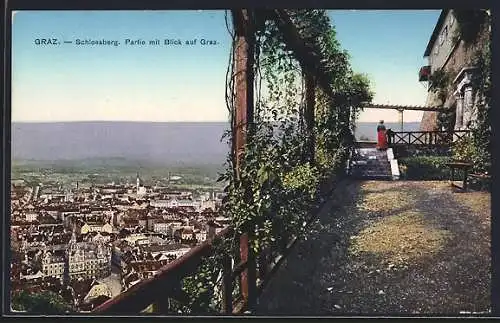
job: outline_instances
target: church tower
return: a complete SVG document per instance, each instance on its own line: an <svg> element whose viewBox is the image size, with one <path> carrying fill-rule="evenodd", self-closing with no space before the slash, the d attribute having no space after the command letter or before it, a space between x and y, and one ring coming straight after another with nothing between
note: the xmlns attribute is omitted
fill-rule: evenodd
<svg viewBox="0 0 500 323"><path fill-rule="evenodd" d="M70 248L71 248L75 247L77 242L76 235L76 224L73 224L73 228L72 235L70 241Z"/></svg>
<svg viewBox="0 0 500 323"><path fill-rule="evenodd" d="M139 194L140 184L139 172L138 174L137 172L136 181L136 193Z"/></svg>

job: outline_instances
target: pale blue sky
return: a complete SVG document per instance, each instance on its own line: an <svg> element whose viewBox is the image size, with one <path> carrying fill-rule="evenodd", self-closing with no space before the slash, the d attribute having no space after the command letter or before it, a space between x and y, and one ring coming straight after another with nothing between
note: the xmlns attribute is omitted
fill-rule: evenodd
<svg viewBox="0 0 500 323"><path fill-rule="evenodd" d="M224 97L224 86L230 42L224 19L224 11L25 11L16 13L13 23L12 68L12 121L128 120L135 121L227 121ZM356 72L366 73L372 82L376 103L424 105L427 90L418 80L418 69L426 63L422 56L440 12L436 10L392 11L337 10L329 12L342 47L349 51L353 68ZM93 39L118 40L121 46L79 46L72 44L36 46L35 38L56 38L60 40ZM124 44L126 38L148 41L155 38L164 39L199 40L195 46L128 46ZM398 120L396 111L366 110L361 116L361 121ZM406 121L420 121L420 112L406 112ZM199 44L201 39L216 40L218 45L204 46Z"/></svg>

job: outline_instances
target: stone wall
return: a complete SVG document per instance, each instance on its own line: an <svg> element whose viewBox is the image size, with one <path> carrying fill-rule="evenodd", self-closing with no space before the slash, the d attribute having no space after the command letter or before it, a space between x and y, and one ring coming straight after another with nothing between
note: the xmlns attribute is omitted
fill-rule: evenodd
<svg viewBox="0 0 500 323"><path fill-rule="evenodd" d="M454 80L463 67L471 65L476 53L483 48L488 43L488 39L490 36L489 26L484 25L482 29L478 34L476 42L472 44L466 44L461 40L452 47L452 51L446 59L443 59L439 52L440 60L434 59L435 63L440 63L444 61L444 65L440 66L431 66L432 72L442 67L450 76L450 83ZM438 120L438 112L424 112L421 123L420 128L421 131L429 131L440 130L437 128ZM427 106L439 106L445 104L439 100L436 93L429 91L426 103ZM457 23L455 20L453 28L448 27L451 32L448 32L448 37L451 39L444 44L451 43ZM446 102L453 102L456 100L449 100L455 90L455 86L451 84ZM442 27L443 29L450 20L449 16ZM431 65L433 62L432 57L428 57ZM433 56L434 48L430 55ZM439 44L437 40L435 46Z"/></svg>
<svg viewBox="0 0 500 323"><path fill-rule="evenodd" d="M437 37L429 54L428 58L429 64L431 67L431 74L446 65L447 60L454 50L455 46L454 42L453 37L458 27L458 24L451 10L447 10L446 16L440 29L437 34Z"/></svg>
<svg viewBox="0 0 500 323"><path fill-rule="evenodd" d="M420 130L423 131L435 131L439 130L437 126L438 125L437 120L437 112L431 111L433 112L424 112L420 125Z"/></svg>

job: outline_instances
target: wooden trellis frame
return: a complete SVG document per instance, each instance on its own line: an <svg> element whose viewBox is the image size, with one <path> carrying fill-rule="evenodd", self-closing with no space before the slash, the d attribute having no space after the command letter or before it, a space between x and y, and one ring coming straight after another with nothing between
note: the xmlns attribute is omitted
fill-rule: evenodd
<svg viewBox="0 0 500 323"><path fill-rule="evenodd" d="M236 9L232 11L235 39L234 66L235 92L234 122L233 151L236 178L239 179L239 171L246 141L251 134L254 117L254 76L256 23L271 19L275 21L287 44L300 64L306 76L306 109L305 113L306 125L310 138L309 144L311 161L314 161L314 111L316 86L320 86L327 95L333 95L330 79L320 59L301 37L288 14L283 10L262 10ZM103 314L127 314L140 312L146 307L152 306L155 311L164 311L168 306L170 299L184 300L186 296L180 289L180 280L194 273L204 257L209 257L214 251L212 245L213 239L229 239L233 233L232 228L228 228L216 236L191 250L185 255L175 260L160 270L160 274L147 280L140 282L125 292L97 307L93 312ZM223 276L223 310L225 314L240 313L245 310L254 310L258 294L268 281L288 252L295 240L290 241L277 262L269 253L265 253L257 259L249 244L252 237L244 233L239 239L239 263L233 266L229 255L226 256L222 270ZM235 300L232 295L234 280L239 278L240 297ZM257 286L257 277L261 281Z"/></svg>

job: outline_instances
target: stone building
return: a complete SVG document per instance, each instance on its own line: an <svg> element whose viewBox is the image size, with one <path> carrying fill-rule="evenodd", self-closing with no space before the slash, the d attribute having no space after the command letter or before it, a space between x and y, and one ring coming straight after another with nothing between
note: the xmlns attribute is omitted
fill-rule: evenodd
<svg viewBox="0 0 500 323"><path fill-rule="evenodd" d="M452 121L450 127L456 130L468 129L474 126L474 121L476 117L476 103L474 97L474 80L478 75L478 70L474 60L477 52L489 45L489 38L491 34L489 19L490 12L486 10L442 10L423 56L428 59L428 65L421 68L419 75L419 81L428 82L428 93L426 106L441 106L450 110L448 119ZM443 130L438 128L440 123L438 112L425 112L420 126L422 131ZM438 83L444 83L440 85L441 89L436 88ZM440 77L442 82L437 81Z"/></svg>
<svg viewBox="0 0 500 323"><path fill-rule="evenodd" d="M53 251L53 252L45 250L44 254L42 258L42 271L45 276L49 276L57 278L63 278L65 270L66 263L65 259L64 254L58 253L57 251Z"/></svg>
<svg viewBox="0 0 500 323"><path fill-rule="evenodd" d="M107 245L102 243L82 242L76 242L76 235L74 232L72 238L68 246L67 254L68 268L68 274L70 279L81 278L97 278L106 277L111 274L111 248Z"/></svg>

